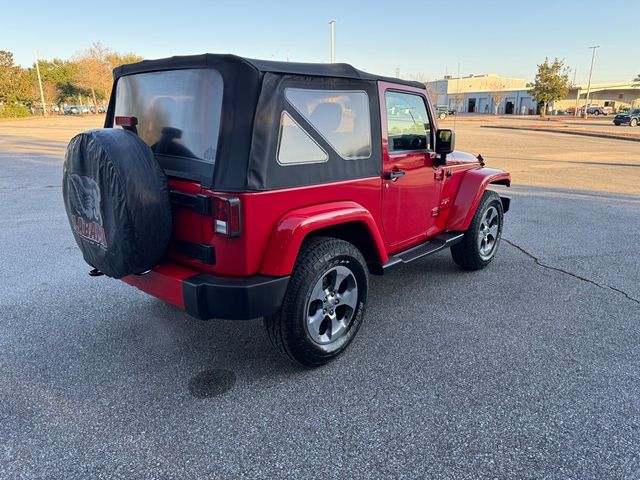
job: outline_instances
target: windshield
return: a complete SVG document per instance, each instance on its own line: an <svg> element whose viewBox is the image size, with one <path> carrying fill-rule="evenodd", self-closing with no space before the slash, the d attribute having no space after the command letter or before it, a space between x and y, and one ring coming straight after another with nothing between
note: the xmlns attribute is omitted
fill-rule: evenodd
<svg viewBox="0 0 640 480"><path fill-rule="evenodd" d="M215 160L219 133L222 101L223 81L219 72L211 69L182 69L136 74L121 77L117 83L115 97L115 116L135 116L138 120L138 135L154 151L165 168L178 173L185 173L188 179L203 173L203 164L209 165L211 174ZM173 160L164 161L159 157L169 157Z"/></svg>

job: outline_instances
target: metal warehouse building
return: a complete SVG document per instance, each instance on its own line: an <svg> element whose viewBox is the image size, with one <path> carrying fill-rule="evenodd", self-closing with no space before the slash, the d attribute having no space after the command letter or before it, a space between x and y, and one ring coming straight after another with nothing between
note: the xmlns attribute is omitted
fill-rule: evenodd
<svg viewBox="0 0 640 480"><path fill-rule="evenodd" d="M459 112L474 113L529 114L535 114L537 107L535 99L527 91L527 80L514 78L502 77L495 74L487 74L483 75L471 75L463 77L455 77L447 76L443 79L430 82L426 84L435 103L439 105L446 105Z"/></svg>
<svg viewBox="0 0 640 480"><path fill-rule="evenodd" d="M446 105L459 112L476 113L518 114L523 115L538 113L537 101L528 93L527 81L522 79L503 77L493 74L471 75L463 77L454 77L448 76L443 79L425 83L433 100L438 105ZM617 111L624 108L640 106L640 81L591 84L588 104L612 108ZM574 112L583 108L586 101L587 84L572 87L566 98L549 105L549 110Z"/></svg>

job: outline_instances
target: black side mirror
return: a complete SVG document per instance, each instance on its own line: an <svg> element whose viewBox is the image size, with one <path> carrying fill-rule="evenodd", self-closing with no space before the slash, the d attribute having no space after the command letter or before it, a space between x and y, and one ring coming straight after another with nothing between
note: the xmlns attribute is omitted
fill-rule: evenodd
<svg viewBox="0 0 640 480"><path fill-rule="evenodd" d="M455 132L449 129L439 129L436 133L436 140L435 151L440 157L437 165L446 165L446 158L447 154L452 153L455 148Z"/></svg>

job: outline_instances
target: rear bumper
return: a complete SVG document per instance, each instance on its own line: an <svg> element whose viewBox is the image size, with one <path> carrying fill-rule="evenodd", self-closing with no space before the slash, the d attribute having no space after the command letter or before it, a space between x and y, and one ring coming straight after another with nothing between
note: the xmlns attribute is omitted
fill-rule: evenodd
<svg viewBox="0 0 640 480"><path fill-rule="evenodd" d="M199 273L197 271L182 267L172 263L165 263L155 268L149 273L142 275L131 275L122 279L126 282L149 294L181 308L194 317L201 319L220 318L236 320L250 319L273 314L280 309L289 281L289 276L279 277L271 277L259 275L242 278L231 278Z"/></svg>

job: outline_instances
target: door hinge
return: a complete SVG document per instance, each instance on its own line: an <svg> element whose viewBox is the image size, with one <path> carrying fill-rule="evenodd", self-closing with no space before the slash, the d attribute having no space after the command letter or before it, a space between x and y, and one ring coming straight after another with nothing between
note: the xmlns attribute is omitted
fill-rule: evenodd
<svg viewBox="0 0 640 480"><path fill-rule="evenodd" d="M170 197L172 206L179 208L191 210L199 213L205 216L211 216L212 212L212 204L211 197L203 194L188 194L183 192L172 190L170 193Z"/></svg>
<svg viewBox="0 0 640 480"><path fill-rule="evenodd" d="M440 208L438 207L436 207L431 210L431 215L432 217L436 217L439 216L440 212Z"/></svg>
<svg viewBox="0 0 640 480"><path fill-rule="evenodd" d="M434 172L434 180L439 181L444 179L444 171L440 169Z"/></svg>

